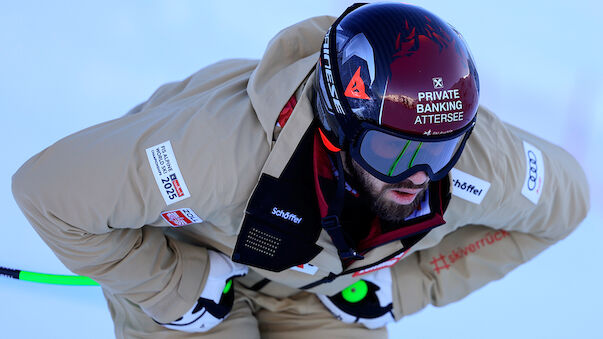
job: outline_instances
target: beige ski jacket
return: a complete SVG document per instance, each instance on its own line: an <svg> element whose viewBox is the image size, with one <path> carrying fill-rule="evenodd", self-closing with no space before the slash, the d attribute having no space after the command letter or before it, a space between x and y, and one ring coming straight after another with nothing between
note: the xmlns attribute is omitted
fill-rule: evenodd
<svg viewBox="0 0 603 339"><path fill-rule="evenodd" d="M30 223L63 263L75 273L93 278L109 293L123 296L139 306L148 314L163 323L174 320L191 308L199 296L208 273L207 247L232 256L248 202L262 174L278 178L313 119L311 100L313 71L324 34L334 19L320 16L297 24L280 32L270 43L261 60L226 60L207 67L184 80L161 86L149 99L121 118L99 124L64 138L28 160L13 177L13 194ZM443 217L446 223L435 228L409 249L396 240L371 250L345 270L329 237L323 230L316 243L322 250L307 263L277 272L251 267L248 275L239 281L248 287L266 278L271 281L260 290L265 296L284 297L300 292L299 288L330 276L332 281L309 288L310 292L332 295L376 269L391 267L394 281L394 312L397 319L421 309L428 304L441 305L460 299L488 282L498 279L570 233L585 216L589 207L588 185L581 167L566 151L531 134L504 123L492 113L480 107L476 127L449 180L453 195ZM280 112L294 93L299 100L283 130L275 125Z"/></svg>

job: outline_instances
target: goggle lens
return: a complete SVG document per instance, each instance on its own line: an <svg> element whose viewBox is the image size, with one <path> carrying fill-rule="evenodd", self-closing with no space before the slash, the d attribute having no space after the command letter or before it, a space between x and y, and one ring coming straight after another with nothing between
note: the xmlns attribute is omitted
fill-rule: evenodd
<svg viewBox="0 0 603 339"><path fill-rule="evenodd" d="M368 130L364 135L360 141L359 153L365 163L379 173L388 177L394 177L416 166L422 165L427 166L431 169L432 174L436 174L447 166L461 146L464 134L448 140L432 141L419 141L402 138L376 130Z"/></svg>

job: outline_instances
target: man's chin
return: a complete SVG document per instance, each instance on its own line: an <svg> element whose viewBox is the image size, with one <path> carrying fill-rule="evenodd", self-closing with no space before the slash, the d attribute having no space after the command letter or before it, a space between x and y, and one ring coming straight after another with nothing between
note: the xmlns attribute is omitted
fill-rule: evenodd
<svg viewBox="0 0 603 339"><path fill-rule="evenodd" d="M380 219L395 223L404 221L405 218L412 214L412 212L416 210L424 194L424 190L418 193L412 194L391 191L387 191L384 195L380 197L373 205L373 211Z"/></svg>
<svg viewBox="0 0 603 339"><path fill-rule="evenodd" d="M405 185L400 184L392 185L384 185L384 183L377 183L377 179L373 177L358 164L349 157L345 157L345 168L350 171L346 180L349 180L353 187L357 188L365 198L372 210L380 219L395 223L401 222L413 212L418 207L419 203L423 198L427 184L424 185L423 188L413 187L412 183Z"/></svg>

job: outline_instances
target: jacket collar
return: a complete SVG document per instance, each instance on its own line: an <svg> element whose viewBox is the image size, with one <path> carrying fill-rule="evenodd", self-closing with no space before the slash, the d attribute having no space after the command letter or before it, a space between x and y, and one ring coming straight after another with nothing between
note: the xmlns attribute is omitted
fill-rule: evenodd
<svg viewBox="0 0 603 339"><path fill-rule="evenodd" d="M247 91L253 107L263 128L267 134L268 142L271 142L274 126L279 113L290 97L311 73L319 57L319 50L325 33L335 19L331 17L323 16L306 20L285 29L276 35L269 43L262 59L250 77L247 87Z"/></svg>

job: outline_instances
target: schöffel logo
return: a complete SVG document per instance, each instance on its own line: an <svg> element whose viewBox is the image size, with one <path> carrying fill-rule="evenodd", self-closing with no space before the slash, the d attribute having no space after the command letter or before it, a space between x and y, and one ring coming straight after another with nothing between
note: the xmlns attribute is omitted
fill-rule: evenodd
<svg viewBox="0 0 603 339"><path fill-rule="evenodd" d="M303 219L302 217L299 217L293 213L282 210L276 207L273 207L272 212L272 214L279 217L292 222L296 224L300 224Z"/></svg>
<svg viewBox="0 0 603 339"><path fill-rule="evenodd" d="M453 168L450 173L452 178L453 189L452 194L470 202L477 204L481 204L489 189L490 183L460 170Z"/></svg>
<svg viewBox="0 0 603 339"><path fill-rule="evenodd" d="M462 182L456 179L453 179L453 183L454 187L458 188L467 192L475 195L479 197L482 193L484 189L479 189L475 187L475 186L471 184L466 182Z"/></svg>

